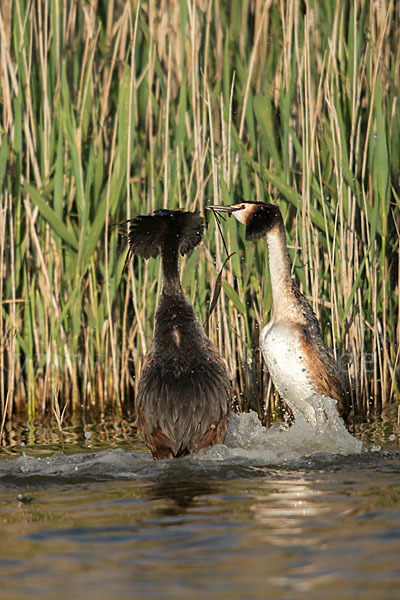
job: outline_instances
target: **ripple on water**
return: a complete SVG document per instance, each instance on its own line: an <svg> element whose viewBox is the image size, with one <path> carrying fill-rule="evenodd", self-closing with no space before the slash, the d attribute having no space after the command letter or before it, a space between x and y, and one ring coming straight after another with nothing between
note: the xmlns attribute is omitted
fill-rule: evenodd
<svg viewBox="0 0 400 600"><path fill-rule="evenodd" d="M306 418L300 413L291 426L282 423L267 429L261 424L256 413L252 411L232 416L225 444L206 448L194 455L177 461L165 460L155 462L148 453L118 449L70 455L56 453L50 456L35 456L24 454L16 459L0 461L0 479L9 481L34 480L71 480L88 481L108 479L143 479L182 469L200 475L205 472L210 476L229 478L257 475L257 471L264 473L266 468L282 466L302 467L307 464L337 463L338 457L358 455L362 452L362 443L348 432L337 414L333 400L316 396L309 400L313 413L313 419Z"/></svg>

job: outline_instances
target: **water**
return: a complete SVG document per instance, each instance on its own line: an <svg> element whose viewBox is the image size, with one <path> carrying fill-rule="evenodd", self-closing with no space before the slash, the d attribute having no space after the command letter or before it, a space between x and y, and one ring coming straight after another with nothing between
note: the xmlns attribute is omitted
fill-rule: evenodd
<svg viewBox="0 0 400 600"><path fill-rule="evenodd" d="M18 456L0 459L0 579L2 583L1 599L38 598L44 599L81 598L89 599L138 598L284 599L311 598L399 598L400 577L400 454L394 441L379 449L377 443L364 445L345 430L327 403L315 399L313 420L298 419L292 427L263 428L254 413L233 418L225 445L206 449L194 457L154 462L137 439L129 449L93 444L94 450L87 447L93 436L84 437L79 453L53 453L19 449Z"/></svg>

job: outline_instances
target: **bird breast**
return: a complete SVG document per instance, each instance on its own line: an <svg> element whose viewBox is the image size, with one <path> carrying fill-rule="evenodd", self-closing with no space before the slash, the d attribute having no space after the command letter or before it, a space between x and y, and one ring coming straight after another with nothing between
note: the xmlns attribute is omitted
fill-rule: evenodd
<svg viewBox="0 0 400 600"><path fill-rule="evenodd" d="M280 395L289 405L295 413L297 409L304 413L304 401L316 392L306 365L310 358L306 356L306 349L303 338L301 327L291 322L271 321L262 329L260 341L264 359L273 382Z"/></svg>

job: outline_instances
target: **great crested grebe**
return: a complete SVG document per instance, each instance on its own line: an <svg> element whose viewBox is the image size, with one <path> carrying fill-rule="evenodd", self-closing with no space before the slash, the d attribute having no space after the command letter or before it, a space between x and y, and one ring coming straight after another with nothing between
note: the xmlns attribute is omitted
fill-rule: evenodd
<svg viewBox="0 0 400 600"><path fill-rule="evenodd" d="M256 240L265 236L268 244L269 266L272 295L272 314L270 320L261 332L260 341L262 353L273 382L281 397L290 407L295 415L299 409L307 418L313 413L306 401L315 394L336 399L339 413L345 420L349 416L351 401L350 388L346 377L337 364L330 349L323 342L319 323L310 305L292 279L286 241L286 233L281 212L277 206L260 202L242 202L228 206L210 206L206 207L218 212L232 214L246 227L246 240Z"/></svg>
<svg viewBox="0 0 400 600"><path fill-rule="evenodd" d="M160 209L146 216L139 216L131 221L129 231L129 252L146 259L161 256L163 286L156 310L154 336L143 362L137 392L136 404L138 429L156 459L177 457L190 454L203 447L224 442L230 413L230 376L224 361L206 334L192 305L183 293L179 273L179 254L184 255L201 243L205 222L198 212Z"/></svg>

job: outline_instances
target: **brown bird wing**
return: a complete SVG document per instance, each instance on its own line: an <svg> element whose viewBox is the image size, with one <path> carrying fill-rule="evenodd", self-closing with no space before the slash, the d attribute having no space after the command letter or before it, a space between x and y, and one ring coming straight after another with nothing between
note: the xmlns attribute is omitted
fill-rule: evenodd
<svg viewBox="0 0 400 600"><path fill-rule="evenodd" d="M304 350L305 366L308 372L318 394L327 396L336 400L339 413L345 420L348 416L350 411L351 397L349 384L346 375L340 368L335 360L331 351L324 343L318 332L311 333L307 327L302 327L302 345Z"/></svg>

